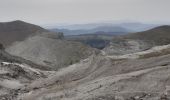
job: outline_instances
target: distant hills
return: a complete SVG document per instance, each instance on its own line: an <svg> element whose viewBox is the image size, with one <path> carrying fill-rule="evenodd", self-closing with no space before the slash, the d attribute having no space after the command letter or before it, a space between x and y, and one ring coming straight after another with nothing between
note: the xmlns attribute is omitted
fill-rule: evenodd
<svg viewBox="0 0 170 100"><path fill-rule="evenodd" d="M92 34L101 32L105 34L121 35L124 34L130 33L139 32L143 31L148 30L157 26L159 25L151 24L133 23L116 23L118 24L112 23L91 23L89 24L81 24L65 25L60 25L56 26L58 25L52 27L48 27L48 29L49 29L55 32L55 31L62 32L66 35L71 35L88 34Z"/></svg>
<svg viewBox="0 0 170 100"><path fill-rule="evenodd" d="M170 35L169 37L170 27L168 26L158 26L158 27L145 31L141 32L137 32L126 34L128 33L120 35L120 33L115 34L107 32L106 33L102 32L93 33L89 34L73 35L67 35L66 34L65 39L69 40L78 41L91 46L95 48L102 49L109 45L110 43L118 45L119 43L120 48L116 46L114 49L116 50L116 48L120 49L125 43L129 49L129 45L137 45L139 42L140 47L138 48L143 48L142 51L145 47L146 50L149 46L150 47L157 45L162 45L169 44L170 42ZM131 43L132 41L129 40L133 40L133 42L133 43L136 42L136 44L127 44L129 42ZM147 47L146 45L147 43ZM125 49L124 47L123 49ZM134 51L133 49L132 51Z"/></svg>
<svg viewBox="0 0 170 100"><path fill-rule="evenodd" d="M102 23L98 22L100 23L96 23L80 24L60 24L62 25L58 24L51 25L47 26L49 25L44 26L48 29L56 29L54 28L62 29L77 30L85 29L86 30L93 29L97 27L105 26L118 27L122 27L130 30L137 31L142 31L147 30L153 28L157 26L159 26L159 24L146 24L138 22L104 22Z"/></svg>
<svg viewBox="0 0 170 100"><path fill-rule="evenodd" d="M7 22L0 23L0 41L3 45L7 46L14 42L19 41L21 41L28 37L36 34L37 33L44 32L48 31L39 26L31 24L18 20L17 21Z"/></svg>
<svg viewBox="0 0 170 100"><path fill-rule="evenodd" d="M132 32L132 31L122 27L110 26L101 26L91 29L81 29L77 30L63 29L51 29L51 31L58 32L63 32L65 36L66 35L73 35L88 34L104 34L117 35L128 34L126 33Z"/></svg>

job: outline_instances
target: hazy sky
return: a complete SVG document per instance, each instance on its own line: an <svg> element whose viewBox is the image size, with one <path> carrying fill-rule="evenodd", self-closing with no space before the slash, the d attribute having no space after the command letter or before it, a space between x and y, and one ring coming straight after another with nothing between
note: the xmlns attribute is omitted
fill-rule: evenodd
<svg viewBox="0 0 170 100"><path fill-rule="evenodd" d="M143 21L150 22L155 21L159 21L170 22L170 0L0 0L0 21L21 20L22 20L38 24L55 23L82 23L99 21L112 20L128 20Z"/></svg>

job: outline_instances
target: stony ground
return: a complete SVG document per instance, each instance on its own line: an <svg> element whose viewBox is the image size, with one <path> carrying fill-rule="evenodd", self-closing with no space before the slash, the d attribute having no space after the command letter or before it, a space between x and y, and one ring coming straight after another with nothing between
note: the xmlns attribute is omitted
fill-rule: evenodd
<svg viewBox="0 0 170 100"><path fill-rule="evenodd" d="M138 52L137 54L144 55L148 54L152 54L159 51L160 54L155 56L156 55L142 57L132 58L128 56L124 59L119 57L115 58L107 55L102 54L92 55L88 58L81 61L77 63L64 68L57 71L43 71L25 64L5 62L1 62L0 73L1 75L0 80L1 78L0 84L1 88L0 95L0 99L5 100L169 100L170 86L170 56L169 52L160 53L163 51L169 50L169 45L151 48L149 51ZM132 53L131 55L137 55L133 53Z"/></svg>

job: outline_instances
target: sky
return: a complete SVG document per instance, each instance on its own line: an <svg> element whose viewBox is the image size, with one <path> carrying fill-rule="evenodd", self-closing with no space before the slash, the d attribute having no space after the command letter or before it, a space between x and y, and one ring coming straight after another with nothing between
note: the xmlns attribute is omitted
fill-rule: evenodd
<svg viewBox="0 0 170 100"><path fill-rule="evenodd" d="M0 21L3 22L15 20L21 20L32 23L38 24L67 23L87 23L101 21L112 21L127 20L143 22L170 22L170 0L0 0Z"/></svg>

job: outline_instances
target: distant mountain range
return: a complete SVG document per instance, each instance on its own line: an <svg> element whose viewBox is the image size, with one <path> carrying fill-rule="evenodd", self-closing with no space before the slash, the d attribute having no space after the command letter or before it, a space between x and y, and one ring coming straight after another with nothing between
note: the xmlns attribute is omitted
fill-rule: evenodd
<svg viewBox="0 0 170 100"><path fill-rule="evenodd" d="M75 41L81 42L85 44L89 45L95 48L102 49L109 45L111 41L112 42L116 42L116 44L120 42L120 46L122 44L126 44L127 40L131 39L132 40L138 40L148 42L145 44L151 45L149 46L158 45L164 45L170 43L169 33L170 31L170 27L168 26L160 26L162 27L157 27L146 31L140 32L135 33L137 32L126 34L122 34L120 35L117 31L117 34L115 34L108 32L109 33L100 32L88 34L74 35L67 35L66 34L65 39ZM144 44L140 44L141 46ZM144 48L146 49L145 46ZM143 48L142 46L141 48Z"/></svg>
<svg viewBox="0 0 170 100"><path fill-rule="evenodd" d="M63 32L65 36L66 35L73 35L88 34L98 34L98 33L102 34L106 34L119 35L126 34L130 32L132 32L132 31L121 27L111 26L101 26L91 29L81 29L77 30L63 29L51 29L51 31L58 32Z"/></svg>
<svg viewBox="0 0 170 100"><path fill-rule="evenodd" d="M158 26L158 25L149 24L135 23L122 23L118 24L106 23L95 23L90 24L78 24L72 25L60 26L56 26L56 28L49 29L52 31L57 32L63 32L65 36L66 35L71 35L88 34L92 34L101 33L105 34L120 35L130 33L144 31L152 28Z"/></svg>

